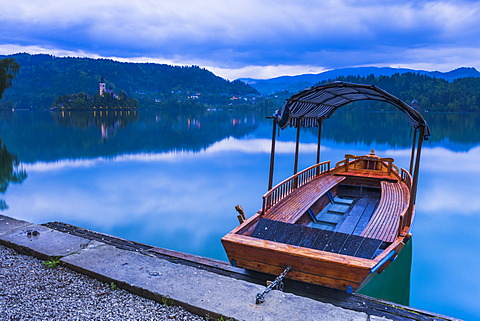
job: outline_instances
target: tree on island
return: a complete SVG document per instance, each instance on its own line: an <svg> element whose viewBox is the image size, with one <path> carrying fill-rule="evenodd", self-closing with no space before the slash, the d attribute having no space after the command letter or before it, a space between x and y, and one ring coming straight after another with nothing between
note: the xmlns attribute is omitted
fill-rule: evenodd
<svg viewBox="0 0 480 321"><path fill-rule="evenodd" d="M19 64L15 62L13 58L3 58L5 59L0 59L0 99L2 98L3 92L7 89L12 86L12 82L15 76L18 72L20 68Z"/></svg>
<svg viewBox="0 0 480 321"><path fill-rule="evenodd" d="M101 95L98 93L92 96L82 92L76 94L59 96L52 105L52 109L88 109L101 108L124 109L136 108L138 106L138 102L135 98L130 98L122 91L117 95L112 92L105 92Z"/></svg>

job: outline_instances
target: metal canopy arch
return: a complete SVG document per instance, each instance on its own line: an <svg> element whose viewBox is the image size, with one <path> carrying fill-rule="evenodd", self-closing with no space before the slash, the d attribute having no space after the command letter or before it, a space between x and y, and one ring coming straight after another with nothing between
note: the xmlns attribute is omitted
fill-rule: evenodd
<svg viewBox="0 0 480 321"><path fill-rule="evenodd" d="M318 127L319 120L329 118L337 109L354 101L369 100L373 100L386 102L396 107L407 115L410 123L416 129L425 128L424 139L427 139L430 134L430 130L425 120L419 112L411 107L401 100L385 91L373 85L357 84L337 81L323 85L306 89L294 95L286 101L282 108L276 111L274 116L279 126L283 129L288 126L299 127Z"/></svg>
<svg viewBox="0 0 480 321"><path fill-rule="evenodd" d="M406 114L411 125L415 130L412 144L412 148L410 164L410 173L413 169L413 178L411 203L415 202L422 142L430 137L430 130L428 125L422 115L417 111L401 100L387 92L373 85L358 84L336 81L319 86L308 88L294 95L286 101L282 108L276 111L273 116L272 149L271 148L270 171L268 189L272 188L273 180L275 145L275 136L277 124L282 130L288 126L297 127L297 132L294 167L294 174L296 174L298 169L298 162L300 129L303 127L319 127L318 134L317 164L320 162L320 149L321 131L323 120L330 117L337 109L354 101L369 100L383 101L392 105Z"/></svg>

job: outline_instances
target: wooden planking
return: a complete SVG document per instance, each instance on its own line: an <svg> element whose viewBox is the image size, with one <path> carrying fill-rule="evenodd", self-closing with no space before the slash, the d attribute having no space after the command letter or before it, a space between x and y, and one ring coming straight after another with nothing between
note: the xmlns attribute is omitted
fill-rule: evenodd
<svg viewBox="0 0 480 321"><path fill-rule="evenodd" d="M276 242L285 243L285 242L290 236L295 231L289 231L289 227L285 225L287 224L285 223L281 224L275 224L275 228L273 232L271 240Z"/></svg>
<svg viewBox="0 0 480 321"><path fill-rule="evenodd" d="M355 254L355 257L363 258L368 259L373 259L377 250L378 250L383 242L381 240L369 238L364 238L360 246Z"/></svg>
<svg viewBox="0 0 480 321"><path fill-rule="evenodd" d="M308 248L312 248L313 245L317 239L320 235L321 234L315 231L317 229L310 229L303 239L302 242L300 242L299 246Z"/></svg>
<svg viewBox="0 0 480 321"><path fill-rule="evenodd" d="M293 229L289 227L285 227L284 234L283 232L284 235L279 242L280 242L288 244L297 245L296 243L299 243L304 236L304 232L300 229L296 228ZM299 228L302 226L298 226ZM300 238L300 240L296 239Z"/></svg>
<svg viewBox="0 0 480 321"><path fill-rule="evenodd" d="M342 249L349 235L344 233L338 233L338 232L333 234L326 246L325 245L324 251L326 251L334 253L339 253Z"/></svg>
<svg viewBox="0 0 480 321"><path fill-rule="evenodd" d="M293 234L285 243L293 245L299 246L305 237L305 236L311 232L311 228L305 226L295 225L294 224L295 228L291 230L295 231L294 232Z"/></svg>
<svg viewBox="0 0 480 321"><path fill-rule="evenodd" d="M397 182L399 179L398 175L394 175L392 171L392 175L388 175L387 172L378 171L374 170L348 169L350 170L347 172L339 172L334 174L337 175L356 177L369 178L373 179L384 180L395 182Z"/></svg>
<svg viewBox="0 0 480 321"><path fill-rule="evenodd" d="M343 247L340 251L339 253L342 254L351 256L355 256L355 255L360 247L364 239L363 237L355 235L350 235L348 239L346 241Z"/></svg>
<svg viewBox="0 0 480 321"><path fill-rule="evenodd" d="M365 229L374 213L377 207L379 202L378 198L371 197L366 208L357 224L356 228L353 232L354 235L361 235L362 231Z"/></svg>
<svg viewBox="0 0 480 321"><path fill-rule="evenodd" d="M258 222L251 236L254 237L264 239L266 234L269 233L270 226L275 223L273 222L275 221L263 219L261 218Z"/></svg>
<svg viewBox="0 0 480 321"><path fill-rule="evenodd" d="M252 235L255 238L298 246L356 257L357 253L363 258L371 259L374 255L381 244L383 240L375 240L368 238L314 228L293 224L269 220L261 217Z"/></svg>
<svg viewBox="0 0 480 321"><path fill-rule="evenodd" d="M409 191L407 186L402 183L396 183L381 181L382 192L380 202L373 216L366 227L360 235L363 236L372 238L381 239L387 242L393 242L397 236L398 232L398 228L400 221L400 215L407 208L409 199Z"/></svg>
<svg viewBox="0 0 480 321"><path fill-rule="evenodd" d="M334 231L338 232L350 234L354 231L368 204L370 200L366 197L361 197L363 198L358 199L356 203L353 206L350 211L341 224L337 225L337 229Z"/></svg>
<svg viewBox="0 0 480 321"><path fill-rule="evenodd" d="M319 177L293 191L288 197L286 197L269 209L264 215L264 217L270 219L278 221L293 223L302 215L322 196L328 191L346 178L344 177L327 174Z"/></svg>
<svg viewBox="0 0 480 321"><path fill-rule="evenodd" d="M323 250L334 233L333 231L323 230L318 230L322 232L320 232L319 235L314 243L313 243L311 248L321 250Z"/></svg>
<svg viewBox="0 0 480 321"><path fill-rule="evenodd" d="M348 286L352 286L356 291L361 285L363 281L359 276L353 280L347 280L340 278L335 278L328 275L322 275L320 269L311 273L306 272L301 269L301 265L297 266L294 264L289 264L293 269L287 274L286 279L296 280L301 282L323 286L331 288L340 289L346 292ZM261 260L257 261L257 256L251 259L246 257L234 257L238 266L248 270L252 270L262 272L276 276L280 274L286 268L268 264ZM368 274L362 271L362 274L358 273L356 275L367 278Z"/></svg>
<svg viewBox="0 0 480 321"><path fill-rule="evenodd" d="M339 280L348 280L352 282L361 282L369 272L376 262L354 257L349 257L329 252L297 247L291 245L262 240L241 235L234 235L228 234L221 239L230 259L236 259L238 266L277 275L282 272L288 265L292 266L292 272L305 273L312 275L322 276ZM248 266L240 265L238 260L243 259ZM267 265L267 270L259 269L261 265ZM316 283L306 279L300 280L311 283ZM289 273L288 276L295 278L293 274Z"/></svg>

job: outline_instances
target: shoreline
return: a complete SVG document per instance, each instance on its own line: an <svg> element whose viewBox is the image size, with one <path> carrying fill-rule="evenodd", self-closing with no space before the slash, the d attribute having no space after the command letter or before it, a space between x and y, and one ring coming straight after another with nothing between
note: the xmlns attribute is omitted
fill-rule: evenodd
<svg viewBox="0 0 480 321"><path fill-rule="evenodd" d="M256 293L262 292L266 287L231 276L224 275L200 268L193 264L183 264L180 258L166 260L154 255L155 251L122 249L118 246L62 232L43 225L39 225L0 215L0 244L12 248L21 253L47 260L57 257L62 267L58 272L63 273L65 267L100 281L101 292L109 293L107 288L113 283L117 287L128 291L138 296L174 306L179 306L196 315L189 319L180 318L180 320L199 320L211 319L256 320L363 320L367 321L382 320L458 320L452 318L359 295L348 295L339 292L324 300L319 300L276 290L269 293L265 303L256 305L254 300ZM341 307L338 300L340 294L347 299L358 300L349 308ZM0 266L5 272L13 266L7 266L2 262ZM82 317L95 319L94 311ZM52 289L50 295L57 296ZM35 287L36 282L32 281L31 285ZM117 239L120 244L123 239ZM131 241L123 240L127 244ZM45 288L48 294L50 289Z"/></svg>

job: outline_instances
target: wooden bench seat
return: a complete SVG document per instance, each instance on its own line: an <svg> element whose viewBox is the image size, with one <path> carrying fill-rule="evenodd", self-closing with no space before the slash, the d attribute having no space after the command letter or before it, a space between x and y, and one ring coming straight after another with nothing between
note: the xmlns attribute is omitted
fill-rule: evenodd
<svg viewBox="0 0 480 321"><path fill-rule="evenodd" d="M397 236L400 220L400 216L407 207L409 203L409 192L408 188L404 183L400 182L396 183L383 181L381 183L381 197L377 208L369 222L361 234L361 236L380 239L386 242L393 242Z"/></svg>
<svg viewBox="0 0 480 321"><path fill-rule="evenodd" d="M278 221L290 223L294 223L322 196L333 187L345 179L343 176L336 176L328 174L325 174L300 187L293 191L289 195L273 206L264 214L265 218Z"/></svg>

